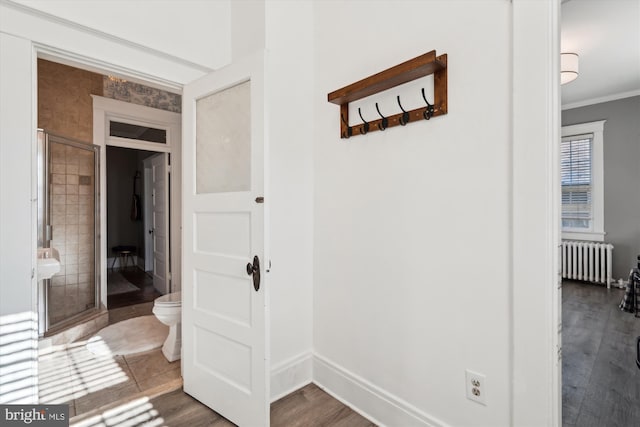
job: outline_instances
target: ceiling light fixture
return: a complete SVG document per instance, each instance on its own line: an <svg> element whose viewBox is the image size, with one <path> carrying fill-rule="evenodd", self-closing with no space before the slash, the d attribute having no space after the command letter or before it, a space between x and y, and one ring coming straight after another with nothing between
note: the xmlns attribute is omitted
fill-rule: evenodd
<svg viewBox="0 0 640 427"><path fill-rule="evenodd" d="M579 56L575 53L561 53L561 86L574 80L578 77L578 68Z"/></svg>
<svg viewBox="0 0 640 427"><path fill-rule="evenodd" d="M123 83L127 82L127 80L114 76L109 75L109 76L106 77L111 81L118 83Z"/></svg>

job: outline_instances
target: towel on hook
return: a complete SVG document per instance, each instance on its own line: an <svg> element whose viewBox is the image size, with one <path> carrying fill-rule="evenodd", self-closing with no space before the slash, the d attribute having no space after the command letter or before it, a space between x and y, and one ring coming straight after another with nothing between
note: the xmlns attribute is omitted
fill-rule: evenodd
<svg viewBox="0 0 640 427"><path fill-rule="evenodd" d="M133 178L133 190L131 210L130 214L130 218L132 221L141 220L140 197L136 193L136 182L140 177L140 172L137 170Z"/></svg>

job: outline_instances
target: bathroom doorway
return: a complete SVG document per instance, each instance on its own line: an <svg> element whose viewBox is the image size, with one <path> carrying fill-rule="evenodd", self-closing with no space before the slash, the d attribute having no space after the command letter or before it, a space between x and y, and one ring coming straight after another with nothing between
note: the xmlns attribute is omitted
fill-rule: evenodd
<svg viewBox="0 0 640 427"><path fill-rule="evenodd" d="M134 242L125 239L116 243L108 242L107 221L107 147L113 147L151 155L159 153L176 163L168 187L167 204L168 219L180 220L180 174L181 97L176 93L62 63L51 57L37 60L38 125L50 134L95 150L94 175L68 173L52 175L50 169L48 179L57 179L52 188L58 191L87 191L88 186L78 180L88 180L95 185L93 219L94 231L91 244L93 248L90 252L85 241L81 251L75 244L80 238L87 239L89 234L75 235L73 230L88 224L61 224L61 215L50 218L58 222L48 231L54 235L54 243L62 248L63 253L59 253L64 271L53 276L45 289L39 289L40 336L48 329L46 323L54 327L47 336L79 327L79 334L87 334L86 323L99 317L94 327L106 325L108 304L108 274L122 267L129 279L120 278L120 291L145 289L144 299L149 300L173 289L167 286L155 292L153 285L145 287L148 277L143 266L138 270L138 257L144 259L144 239L140 230ZM142 224L144 179L143 167L140 162L138 180L128 173L120 193L127 199L120 208L126 217L135 195L139 198L137 220L130 222ZM175 253L167 255L167 269L174 273L175 281L167 274L167 282L176 290L180 290L180 229L165 239ZM80 212L65 211L64 220L80 221ZM92 293L79 285L86 285L87 274L94 274ZM67 237L73 252L66 258ZM55 213L60 214L64 205L56 202ZM66 201L75 202L80 195L71 194ZM92 304L79 302L91 298L97 299ZM80 305L87 308L81 312L71 307ZM48 288L50 300L47 307L45 292ZM60 306L56 313L48 313L56 306ZM70 264L68 275L66 265L68 260ZM127 246L136 246L132 252ZM62 312L69 314L60 318ZM91 264L86 260L93 257Z"/></svg>
<svg viewBox="0 0 640 427"><path fill-rule="evenodd" d="M152 210L154 194L145 191L149 186L147 181L152 177L144 173L147 160L158 156L164 158L168 154L144 150L106 146L107 222L107 302L109 308L118 308L131 305L150 302L165 293L166 289L154 287L154 266L153 259L149 260L149 256L153 257L153 248L147 246L152 245L154 241L146 238L149 228L145 220L148 208Z"/></svg>
<svg viewBox="0 0 640 427"><path fill-rule="evenodd" d="M180 236L181 186L180 169L181 115L177 113L93 95L93 117L94 139L97 145L104 147L104 182L101 200L101 217L106 219L101 230L102 246L101 268L104 273L101 286L104 291L103 304L109 309L151 302L161 295L180 290Z"/></svg>

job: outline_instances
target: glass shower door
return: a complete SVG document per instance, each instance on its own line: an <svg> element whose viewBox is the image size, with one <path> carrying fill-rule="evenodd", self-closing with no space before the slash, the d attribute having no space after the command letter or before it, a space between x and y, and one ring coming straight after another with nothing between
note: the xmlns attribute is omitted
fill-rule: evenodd
<svg viewBox="0 0 640 427"><path fill-rule="evenodd" d="M61 270L46 283L46 313L47 319L46 330L70 323L82 315L99 307L97 258L98 202L98 161L99 147L74 141L50 134L45 134L47 191L45 212L47 213L49 229L44 225L44 246L56 249L60 256Z"/></svg>

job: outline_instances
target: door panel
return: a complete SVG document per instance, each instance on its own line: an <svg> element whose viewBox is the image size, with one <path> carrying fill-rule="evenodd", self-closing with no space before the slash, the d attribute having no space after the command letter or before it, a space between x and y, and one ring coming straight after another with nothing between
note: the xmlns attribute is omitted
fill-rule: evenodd
<svg viewBox="0 0 640 427"><path fill-rule="evenodd" d="M234 63L186 86L183 93L183 123L184 217L183 284L183 361L184 390L239 426L269 426L268 335L266 284L264 271L260 271L263 283L258 291L254 291L252 275L248 274L247 265L256 256L265 260L265 204L256 203L255 198L264 196L264 56L260 54Z"/></svg>
<svg viewBox="0 0 640 427"><path fill-rule="evenodd" d="M196 241L196 245L195 249L196 253L218 253L241 257L244 259L251 256L251 217L249 213L245 212L221 212L216 214L210 213L196 213L194 221L194 233Z"/></svg>
<svg viewBox="0 0 640 427"><path fill-rule="evenodd" d="M194 290L196 309L221 318L249 327L251 326L251 288L245 286L245 277L234 277L221 274L198 270L195 271Z"/></svg>
<svg viewBox="0 0 640 427"><path fill-rule="evenodd" d="M165 294L169 292L169 282L168 278L169 264L168 260L169 252L169 244L168 240L169 226L169 222L167 217L168 207L168 189L169 189L167 176L168 172L167 155L163 153L155 156L151 159L152 199L151 208L152 206L153 254L153 278L154 286L160 293Z"/></svg>
<svg viewBox="0 0 640 427"><path fill-rule="evenodd" d="M195 358L197 366L209 374L217 377L231 389L236 388L248 395L251 393L251 347L247 345L229 338L225 335L219 334L196 326L195 331L196 351ZM235 390L229 390L231 393Z"/></svg>

